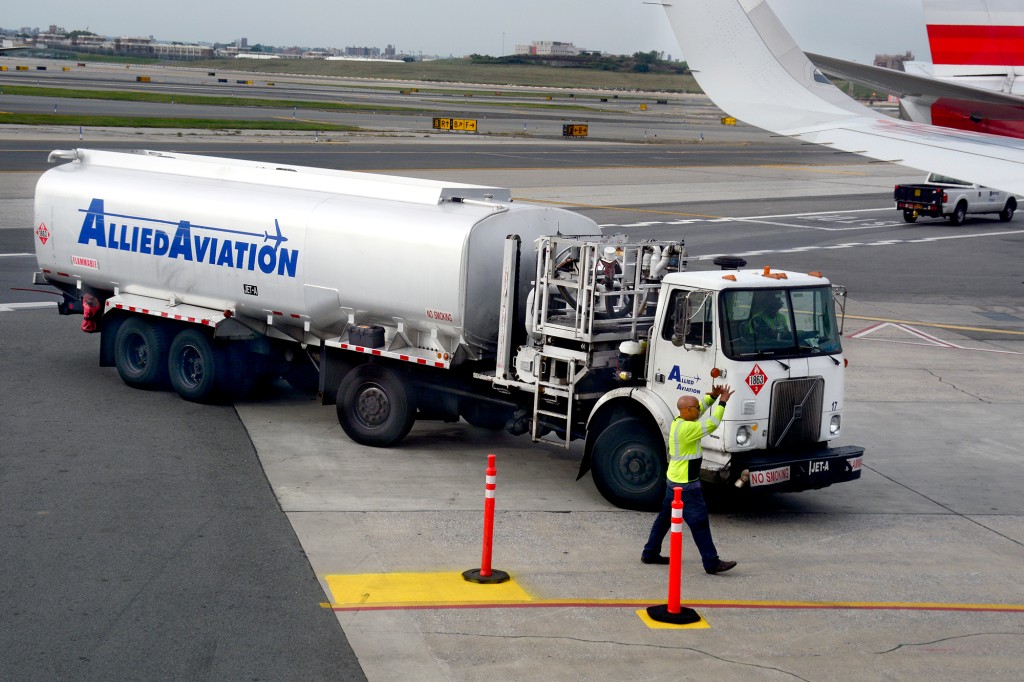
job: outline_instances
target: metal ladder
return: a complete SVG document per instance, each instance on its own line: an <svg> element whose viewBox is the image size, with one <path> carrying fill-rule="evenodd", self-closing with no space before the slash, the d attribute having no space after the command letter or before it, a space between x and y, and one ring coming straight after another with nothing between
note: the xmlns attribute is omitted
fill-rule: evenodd
<svg viewBox="0 0 1024 682"><path fill-rule="evenodd" d="M533 442L538 442L542 437L538 435L541 416L564 422L564 442L559 444L568 449L572 440L572 423L577 383L588 373L586 353L554 347L545 347L540 354L542 369L538 376L534 397L531 435ZM564 400L564 409L558 407L559 403L550 406L545 400L542 406L542 395Z"/></svg>

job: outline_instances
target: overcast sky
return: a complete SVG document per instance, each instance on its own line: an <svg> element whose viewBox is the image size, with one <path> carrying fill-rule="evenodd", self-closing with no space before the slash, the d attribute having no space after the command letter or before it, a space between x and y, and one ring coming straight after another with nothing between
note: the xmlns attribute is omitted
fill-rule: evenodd
<svg viewBox="0 0 1024 682"><path fill-rule="evenodd" d="M228 42L244 36L252 44L283 46L330 47L395 45L399 51L446 56L512 53L515 45L540 40L571 42L580 47L618 54L659 49L674 58L683 57L661 8L635 0L368 0L252 0L226 3L192 0L146 4L116 0L88 3L77 0L48 0L44 2L10 2L0 17L3 28L60 26L68 30L85 29L107 36L153 36L159 40L191 42ZM930 61L920 0L859 0L850 3L827 0L768 0L804 50L869 63L876 53L903 53L910 49L920 61Z"/></svg>

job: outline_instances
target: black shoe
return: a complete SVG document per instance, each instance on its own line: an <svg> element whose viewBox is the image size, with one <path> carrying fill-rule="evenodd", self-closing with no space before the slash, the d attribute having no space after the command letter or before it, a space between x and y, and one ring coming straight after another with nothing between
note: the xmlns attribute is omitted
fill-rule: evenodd
<svg viewBox="0 0 1024 682"><path fill-rule="evenodd" d="M641 559L642 563L647 564L653 564L666 565L670 563L670 558L659 555L652 556L654 557L642 556Z"/></svg>
<svg viewBox="0 0 1024 682"><path fill-rule="evenodd" d="M707 574L715 574L727 571L733 568L737 565L737 561L722 561L720 560L717 565L710 568L705 569Z"/></svg>

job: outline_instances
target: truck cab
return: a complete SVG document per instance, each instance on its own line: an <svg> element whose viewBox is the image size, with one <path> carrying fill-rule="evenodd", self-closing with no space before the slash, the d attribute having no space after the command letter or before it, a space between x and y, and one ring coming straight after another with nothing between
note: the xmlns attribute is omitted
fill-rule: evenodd
<svg viewBox="0 0 1024 682"><path fill-rule="evenodd" d="M620 508L656 509L662 499L667 469L667 436L681 396L705 396L715 384L728 384L735 390L718 429L704 438L701 478L705 483L759 490L794 491L818 488L860 477L862 447L830 447L828 442L841 436L845 364L836 301L845 301L845 290L831 285L820 273L775 272L770 269L685 272L685 253L680 244L650 242L632 243L544 237L530 317L531 341L517 350L514 377L497 382L532 394L532 436L538 441L546 432L557 432L566 447L574 438L586 438L579 476L591 471L599 492Z"/></svg>
<svg viewBox="0 0 1024 682"><path fill-rule="evenodd" d="M702 479L710 483L729 483L743 487L793 491L821 487L859 476L861 450L829 449L827 443L841 434L845 367L835 301L846 295L844 289L835 289L818 273L773 272L768 267L761 271L682 273L665 277L664 309L659 316L661 327L651 338L648 378L649 388L671 407L682 394L701 396L709 391L713 383L729 384L735 391L718 430L704 438Z"/></svg>

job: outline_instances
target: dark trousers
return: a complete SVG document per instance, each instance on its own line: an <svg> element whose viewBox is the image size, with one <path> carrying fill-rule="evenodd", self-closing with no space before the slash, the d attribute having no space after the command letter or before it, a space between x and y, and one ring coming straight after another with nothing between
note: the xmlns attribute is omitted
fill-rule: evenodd
<svg viewBox="0 0 1024 682"><path fill-rule="evenodd" d="M674 498L674 488L678 487L682 488L683 518L690 530L696 545L701 555L704 568L709 569L717 566L719 559L712 537L708 512L702 493L700 482L681 484L669 481L662 507L654 522L647 542L644 547L642 556L646 558L660 555L663 541L671 526L671 508Z"/></svg>

